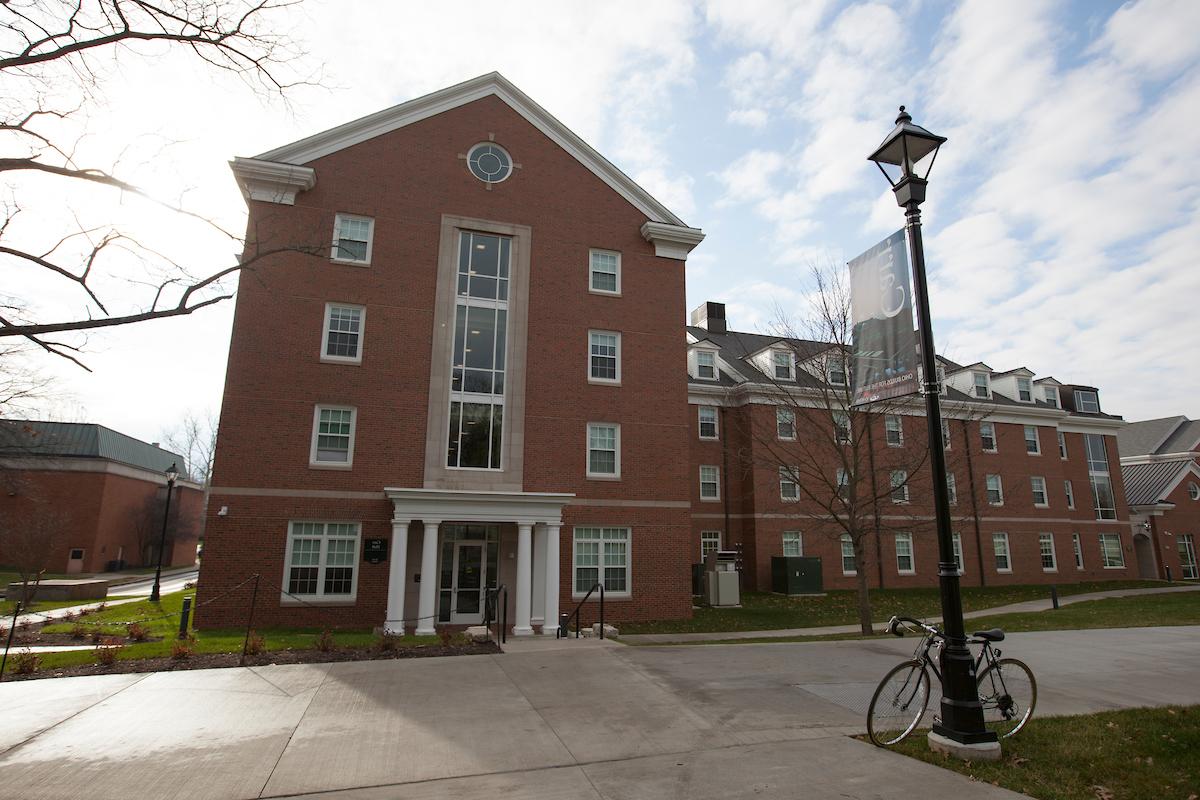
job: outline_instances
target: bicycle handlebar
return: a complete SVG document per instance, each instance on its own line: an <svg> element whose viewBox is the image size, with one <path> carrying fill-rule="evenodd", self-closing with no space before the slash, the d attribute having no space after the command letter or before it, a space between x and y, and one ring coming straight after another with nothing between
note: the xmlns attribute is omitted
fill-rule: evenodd
<svg viewBox="0 0 1200 800"><path fill-rule="evenodd" d="M898 637L903 637L906 627L901 626L912 626L922 629L928 634L934 636L941 636L941 632L934 626L910 617L893 616L889 621L886 628L887 632Z"/></svg>

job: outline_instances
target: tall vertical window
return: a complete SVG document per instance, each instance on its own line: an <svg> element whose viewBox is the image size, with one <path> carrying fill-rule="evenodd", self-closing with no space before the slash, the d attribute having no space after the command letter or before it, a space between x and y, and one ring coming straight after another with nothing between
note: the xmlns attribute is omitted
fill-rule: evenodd
<svg viewBox="0 0 1200 800"><path fill-rule="evenodd" d="M701 531L701 549L702 561L709 553L720 549L722 532L720 531Z"/></svg>
<svg viewBox="0 0 1200 800"><path fill-rule="evenodd" d="M1040 454L1040 443L1038 433L1036 426L1025 425L1024 428L1024 436L1027 453L1032 454Z"/></svg>
<svg viewBox="0 0 1200 800"><path fill-rule="evenodd" d="M997 452L997 443L994 423L988 422L980 422L981 447L985 452Z"/></svg>
<svg viewBox="0 0 1200 800"><path fill-rule="evenodd" d="M1118 568L1123 568L1125 564L1120 538L1118 534L1102 533L1099 537L1103 567L1107 569Z"/></svg>
<svg viewBox="0 0 1200 800"><path fill-rule="evenodd" d="M285 557L287 594L310 599L354 600L356 594L356 574L359 528L358 523L332 522L291 522L289 528L287 551Z"/></svg>
<svg viewBox="0 0 1200 800"><path fill-rule="evenodd" d="M990 381L988 373L982 372L974 372L973 376L974 396L978 398L990 398Z"/></svg>
<svg viewBox="0 0 1200 800"><path fill-rule="evenodd" d="M1057 572L1057 562L1052 533L1043 533L1039 535L1039 546L1041 565L1044 572Z"/></svg>
<svg viewBox="0 0 1200 800"><path fill-rule="evenodd" d="M1074 498L1072 482L1069 480L1064 480L1064 488L1068 509L1075 510L1075 498Z"/></svg>
<svg viewBox="0 0 1200 800"><path fill-rule="evenodd" d="M905 503L909 502L908 472L901 470L893 470L890 474L891 499L893 503Z"/></svg>
<svg viewBox="0 0 1200 800"><path fill-rule="evenodd" d="M844 500L849 498L849 474L845 468L838 468L836 476L837 478L837 485L836 489L838 496Z"/></svg>
<svg viewBox="0 0 1200 800"><path fill-rule="evenodd" d="M1022 402L1033 402L1032 382L1029 378L1019 377L1016 380L1018 395L1018 400Z"/></svg>
<svg viewBox="0 0 1200 800"><path fill-rule="evenodd" d="M1003 490L1001 476L997 474L988 474L985 479L987 497L989 504L998 506L1003 504Z"/></svg>
<svg viewBox="0 0 1200 800"><path fill-rule="evenodd" d="M957 498L956 479L954 473L948 471L947 476L947 485L948 501L950 505L957 505Z"/></svg>
<svg viewBox="0 0 1200 800"><path fill-rule="evenodd" d="M1061 459L1065 460L1068 459L1065 435L1062 431L1058 431L1057 436L1058 446Z"/></svg>
<svg viewBox="0 0 1200 800"><path fill-rule="evenodd" d="M952 449L952 439L950 431L949 421L943 418L941 421L942 439L943 447L946 451Z"/></svg>
<svg viewBox="0 0 1200 800"><path fill-rule="evenodd" d="M793 410L785 408L776 408L777 438L785 440L792 440L796 438L795 416Z"/></svg>
<svg viewBox="0 0 1200 800"><path fill-rule="evenodd" d="M772 351L773 374L776 379L789 380L793 380L793 357L791 351Z"/></svg>
<svg viewBox="0 0 1200 800"><path fill-rule="evenodd" d="M897 563L897 570L899 574L915 574L915 568L913 550L913 542L911 533L895 533L895 547Z"/></svg>
<svg viewBox="0 0 1200 800"><path fill-rule="evenodd" d="M1084 440L1090 480L1097 519L1116 519L1115 498L1112 487L1104 436L1097 434L1084 434Z"/></svg>
<svg viewBox="0 0 1200 800"><path fill-rule="evenodd" d="M1009 542L1007 533L994 533L992 537L996 571L999 572L1011 572L1011 566L1009 552Z"/></svg>
<svg viewBox="0 0 1200 800"><path fill-rule="evenodd" d="M840 540L842 567L843 575L855 575L857 572L856 558L853 540L849 534L842 534Z"/></svg>
<svg viewBox="0 0 1200 800"><path fill-rule="evenodd" d="M1180 534L1177 538L1177 542L1182 574L1183 579L1196 580L1198 575L1197 557L1193 534Z"/></svg>
<svg viewBox="0 0 1200 800"><path fill-rule="evenodd" d="M374 219L367 217L361 217L342 214L336 214L331 258L335 261L364 265L368 265L371 259Z"/></svg>
<svg viewBox="0 0 1200 800"><path fill-rule="evenodd" d="M620 334L615 332L597 331L589 331L589 382L595 382L618 383L621 378L620 355Z"/></svg>
<svg viewBox="0 0 1200 800"><path fill-rule="evenodd" d="M597 583L601 583L607 593L628 594L630 590L629 561L630 528L592 527L576 527L574 531L574 574L573 591L575 595L584 595Z"/></svg>
<svg viewBox="0 0 1200 800"><path fill-rule="evenodd" d="M784 531L782 535L782 552L783 556L803 556L803 550L802 535L800 531Z"/></svg>
<svg viewBox="0 0 1200 800"><path fill-rule="evenodd" d="M1044 398L1046 403L1052 407L1056 408L1060 408L1059 393L1058 387L1054 386L1044 386Z"/></svg>
<svg viewBox="0 0 1200 800"><path fill-rule="evenodd" d="M593 249L589 253L590 269L590 290L597 293L614 294L620 294L620 253Z"/></svg>
<svg viewBox="0 0 1200 800"><path fill-rule="evenodd" d="M796 468L790 467L779 467L779 473L780 495L782 501L791 502L799 500L799 486L795 476L797 472Z"/></svg>
<svg viewBox="0 0 1200 800"><path fill-rule="evenodd" d="M1081 545L1081 538L1079 533L1072 533L1072 540L1076 570L1084 570L1084 563Z"/></svg>
<svg viewBox="0 0 1200 800"><path fill-rule="evenodd" d="M325 361L356 363L361 362L361 340L363 324L365 320L365 307L328 303L325 308L321 359Z"/></svg>
<svg viewBox="0 0 1200 800"><path fill-rule="evenodd" d="M706 465L699 466L700 494L701 500L718 500L720 496L720 474L718 466Z"/></svg>
<svg viewBox="0 0 1200 800"><path fill-rule="evenodd" d="M1045 479L1040 476L1030 476L1033 505L1041 507L1046 507L1049 505L1048 500Z"/></svg>
<svg viewBox="0 0 1200 800"><path fill-rule="evenodd" d="M716 407L712 406L698 406L699 426L699 437L705 439L714 439L718 438L718 412Z"/></svg>
<svg viewBox="0 0 1200 800"><path fill-rule="evenodd" d="M965 572L965 563L963 555L961 535L957 532L952 534L952 541L953 553L958 573L961 577Z"/></svg>
<svg viewBox="0 0 1200 800"><path fill-rule="evenodd" d="M608 423L589 423L587 427L588 451L587 477L620 477L620 425Z"/></svg>
<svg viewBox="0 0 1200 800"><path fill-rule="evenodd" d="M832 412L832 417L835 433L835 442L838 444L850 444L852 436L851 431L851 424L849 414L843 411L835 411Z"/></svg>
<svg viewBox="0 0 1200 800"><path fill-rule="evenodd" d="M455 468L501 469L502 455L509 273L513 240L507 237L463 231L460 235L458 260L455 335L453 346L447 467Z"/></svg>
<svg viewBox="0 0 1200 800"><path fill-rule="evenodd" d="M356 415L356 410L351 407L319 406L315 406L313 433L310 454L310 465L348 467L352 465Z"/></svg>
<svg viewBox="0 0 1200 800"><path fill-rule="evenodd" d="M903 430L901 417L897 415L887 415L885 418L885 435L887 446L898 447L903 446Z"/></svg>
<svg viewBox="0 0 1200 800"><path fill-rule="evenodd" d="M697 377L706 380L717 380L718 376L716 364L716 356L714 352L706 350L696 350Z"/></svg>

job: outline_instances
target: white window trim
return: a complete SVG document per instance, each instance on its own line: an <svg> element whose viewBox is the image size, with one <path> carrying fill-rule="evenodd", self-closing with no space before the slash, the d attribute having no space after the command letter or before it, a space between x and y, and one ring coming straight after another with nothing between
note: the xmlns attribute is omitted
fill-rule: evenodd
<svg viewBox="0 0 1200 800"><path fill-rule="evenodd" d="M698 438L704 440L720 440L720 415L716 406L699 405L697 414ZM713 422L715 435L709 436L704 435L702 413L706 409L711 409L713 412Z"/></svg>
<svg viewBox="0 0 1200 800"><path fill-rule="evenodd" d="M994 564L997 556L995 545L997 536L1002 536L1005 547L1005 555L1008 566L1005 568L996 567L996 572L1000 574L1012 574L1012 566L1011 542L1007 532L995 532L993 535L993 562Z"/></svg>
<svg viewBox="0 0 1200 800"><path fill-rule="evenodd" d="M1044 391L1043 396L1045 403L1057 409L1061 407L1059 392L1058 387L1048 386L1043 386Z"/></svg>
<svg viewBox="0 0 1200 800"><path fill-rule="evenodd" d="M586 356L586 373L588 383L592 384L620 386L622 378L622 337L620 332L616 331L596 329L589 329L587 339ZM593 334L611 335L616 337L616 377L611 379L594 377L591 371L592 362L591 339Z"/></svg>
<svg viewBox="0 0 1200 800"><path fill-rule="evenodd" d="M336 213L331 246L331 261L335 263L358 266L370 266L373 254L374 218L361 215L342 213ZM340 237L341 222L343 219L352 220L362 220L368 222L368 230L366 244L366 255L365 260L351 259L337 256Z"/></svg>
<svg viewBox="0 0 1200 800"><path fill-rule="evenodd" d="M1084 390L1074 390L1075 410L1081 413L1100 413L1100 406L1098 398L1098 391ZM1094 411L1088 411L1081 408L1081 398L1085 395L1089 395L1095 398L1096 408Z"/></svg>
<svg viewBox="0 0 1200 800"><path fill-rule="evenodd" d="M781 535L781 554L785 557L803 557L804 552L803 543L803 533L799 530L784 530ZM787 552L788 534L795 534L796 538L795 542L799 551L798 553L790 554Z"/></svg>
<svg viewBox="0 0 1200 800"><path fill-rule="evenodd" d="M904 440L903 423L900 415L893 414L885 415L885 442L887 446L896 448L904 446ZM894 419L896 424L895 430L898 436L898 441L894 443L887 437L891 430L888 423Z"/></svg>
<svg viewBox="0 0 1200 800"><path fill-rule="evenodd" d="M720 368L718 362L718 356L716 350L704 348L698 348L694 351L696 355L696 368L695 379L714 382L720 381ZM712 355L713 361L713 377L706 377L700 374L700 366L699 357L701 353ZM590 354L590 339L589 341L589 356ZM590 358L589 360L589 375L590 373Z"/></svg>
<svg viewBox="0 0 1200 800"><path fill-rule="evenodd" d="M954 472L947 471L947 488L948 500L950 505L957 505L958 503L956 479Z"/></svg>
<svg viewBox="0 0 1200 800"><path fill-rule="evenodd" d="M365 306L351 303L333 302L326 302L324 310L324 317L319 360L326 363L361 364L365 338L365 327L367 311ZM330 324L331 320L331 311L333 307L356 309L360 311L359 320L358 344L356 357L335 356L327 355L329 337L331 332Z"/></svg>
<svg viewBox="0 0 1200 800"><path fill-rule="evenodd" d="M1023 427L1023 440L1025 443L1026 454L1040 456L1042 452L1040 444L1040 433L1038 430L1037 426L1031 426L1027 425ZM1032 428L1034 435L1033 442L1036 448L1032 451L1028 449L1029 440L1025 435L1027 428Z"/></svg>
<svg viewBox="0 0 1200 800"><path fill-rule="evenodd" d="M981 451L987 453L998 453L998 434L994 423L985 421L980 423ZM991 426L991 438L993 446L992 448L983 447L983 426L986 425Z"/></svg>
<svg viewBox="0 0 1200 800"><path fill-rule="evenodd" d="M900 575L916 575L915 562L915 549L912 533L907 533L899 532L895 534L894 547L896 558L897 573ZM900 556L898 544L902 540L908 541L909 551L908 556L911 565L911 569L900 569Z"/></svg>
<svg viewBox="0 0 1200 800"><path fill-rule="evenodd" d="M362 523L345 520L328 520L300 519L287 521L287 529L283 577L280 596L281 605L298 605L302 603L329 605L350 605L355 603L357 598L357 585L361 567ZM350 524L356 527L354 556L352 563L351 590L349 594L324 595L324 572L326 568L325 559L327 552L328 535L324 532L320 535L321 543L317 567L317 593L310 595L294 595L287 593L290 580L291 561L294 538L293 528L294 524L320 524L326 526L333 524ZM334 537L339 539L348 537Z"/></svg>
<svg viewBox="0 0 1200 800"><path fill-rule="evenodd" d="M990 384L990 374L985 372L978 372L972 372L972 379L970 397L974 399L991 399L992 395ZM981 397L977 392L978 385L976 381L976 377L982 375L985 379L984 384L985 394Z"/></svg>
<svg viewBox="0 0 1200 800"><path fill-rule="evenodd" d="M720 467L716 465L699 465L698 471L699 483L699 495L701 502L721 502L721 482L722 478L721 474ZM707 497L704 493L704 470L706 467L714 470L716 477L715 483L716 487L715 494Z"/></svg>
<svg viewBox="0 0 1200 800"><path fill-rule="evenodd" d="M789 350L772 349L771 354L771 376L772 380L780 380L795 381L795 355ZM780 365L776 360L780 356L786 357L787 375L783 377L778 377L777 370Z"/></svg>
<svg viewBox="0 0 1200 800"><path fill-rule="evenodd" d="M857 553L854 553L854 548L853 541L848 534L843 534L839 539L839 557L843 576L857 576ZM845 570L845 553L844 546L849 543L851 547L852 556L855 562L855 570Z"/></svg>
<svg viewBox="0 0 1200 800"><path fill-rule="evenodd" d="M776 436L779 441L797 441L797 429L796 418L794 410L778 406L776 406ZM781 418L781 414L791 414L792 436L785 436L780 433Z"/></svg>
<svg viewBox="0 0 1200 800"><path fill-rule="evenodd" d="M998 474L985 474L985 497L990 490L987 480L988 477L997 477L997 484L999 497L998 501L994 502L988 499L988 504L995 507L999 507L1004 505L1004 493L1003 489L1002 476Z"/></svg>
<svg viewBox="0 0 1200 800"><path fill-rule="evenodd" d="M314 407L310 446L310 468L323 469L337 469L346 470L352 468L353 462L357 429L357 408L353 406L330 404L318 404ZM322 410L351 410L351 420L347 458L346 462L319 461L317 457L320 414Z"/></svg>
<svg viewBox="0 0 1200 800"><path fill-rule="evenodd" d="M1033 498L1035 494L1034 487L1034 480L1040 480L1042 485L1042 494L1045 502L1039 503L1035 501L1033 504L1035 508L1047 508L1050 506L1048 492L1048 487L1045 478L1042 476L1030 476L1031 486L1031 498Z"/></svg>
<svg viewBox="0 0 1200 800"><path fill-rule="evenodd" d="M1031 405L1035 403L1035 396L1033 383L1031 378L1017 377L1015 381L1016 390L1016 396L1014 399L1019 402ZM1020 396L1021 390L1021 381L1026 381L1028 385L1029 396L1029 400L1022 400Z"/></svg>
<svg viewBox="0 0 1200 800"><path fill-rule="evenodd" d="M606 528L625 531L626 556L625 561L625 581L626 589L622 591L610 590L606 585L605 590L606 596L625 598L632 596L632 584L633 580L632 559L633 552L632 543L632 528L628 526L619 526L596 524L581 524L572 527L572 547L570 579L571 594L572 598L577 599L584 597L587 593L575 591L577 568L578 570L577 552L578 540L575 532L580 529L596 529L602 531ZM605 570L603 544L605 540L601 537L600 542L598 570L597 578L600 583L604 584L604 574ZM599 602L598 594L593 594L590 601Z"/></svg>
<svg viewBox="0 0 1200 800"><path fill-rule="evenodd" d="M700 535L701 553L702 561L705 555L705 550L704 546L706 537L711 538L711 535L715 535L717 545L715 549L718 550L722 549L723 531L717 530L701 530Z"/></svg>
<svg viewBox="0 0 1200 800"><path fill-rule="evenodd" d="M950 424L948 419L942 418L941 422L943 438L943 450L951 450L953 438L952 432L950 428Z"/></svg>
<svg viewBox="0 0 1200 800"><path fill-rule="evenodd" d="M957 570L960 577L965 574L965 557L963 552L961 534L955 531L952 535L952 554L955 560Z"/></svg>
<svg viewBox="0 0 1200 800"><path fill-rule="evenodd" d="M1119 569L1123 570L1127 568L1126 561L1121 540L1119 534L1113 533L1100 533L1098 539L1100 546L1100 556L1103 569L1111 570L1115 570ZM1117 549L1121 559L1121 564L1114 566L1110 566L1106 564L1106 553L1104 545L1104 538L1109 536L1116 537L1118 545Z"/></svg>
<svg viewBox="0 0 1200 800"><path fill-rule="evenodd" d="M910 496L907 471L903 470L892 470L889 478L890 488L889 495L893 504L908 504L910 501ZM897 486L894 482L895 476L900 473L904 476L901 484ZM895 493L898 489L902 490L902 497L897 499Z"/></svg>
<svg viewBox="0 0 1200 800"><path fill-rule="evenodd" d="M1041 566L1044 573L1058 573L1057 555L1054 543L1053 533L1048 533L1044 532L1039 534L1039 563L1041 563L1042 553L1041 545L1044 537L1049 537L1051 559L1053 563L1052 567Z"/></svg>
<svg viewBox="0 0 1200 800"><path fill-rule="evenodd" d="M853 441L852 422L848 412L840 411L834 411L832 418L834 429L834 440L836 445L850 445ZM839 415L844 419L846 424L844 428L838 425Z"/></svg>
<svg viewBox="0 0 1200 800"><path fill-rule="evenodd" d="M1194 501L1200 501L1200 486L1194 481L1190 481L1187 488L1189 498Z"/></svg>
<svg viewBox="0 0 1200 800"><path fill-rule="evenodd" d="M780 501L786 503L794 503L799 502L801 493L799 481L794 480L793 477L799 471L797 467L793 466L779 467L779 481ZM796 488L796 497L789 498L784 496L783 487L785 480L793 484Z"/></svg>
<svg viewBox="0 0 1200 800"><path fill-rule="evenodd" d="M1072 480L1064 480L1064 491L1066 495L1068 510L1074 510L1076 509L1074 494Z"/></svg>
<svg viewBox="0 0 1200 800"><path fill-rule="evenodd" d="M1079 533L1072 533L1073 556L1077 570L1084 570L1085 568L1082 549L1081 536Z"/></svg>
<svg viewBox="0 0 1200 800"><path fill-rule="evenodd" d="M585 451L585 475L588 480L621 480L621 427L619 423L599 422L588 422L586 428ZM593 473L590 466L591 440L591 432L594 427L610 427L615 429L614 445L615 449L614 473Z"/></svg>
<svg viewBox="0 0 1200 800"><path fill-rule="evenodd" d="M1056 438L1059 449L1060 457L1061 460L1068 460L1068 452L1066 444L1065 435L1062 431L1057 431Z"/></svg>
<svg viewBox="0 0 1200 800"><path fill-rule="evenodd" d="M622 260L620 251L607 250L599 248L590 248L588 256L588 290L590 294L621 297L622 285ZM616 287L615 291L604 290L596 288L593 283L593 276L592 259L594 254L601 254L612 255L616 257Z"/></svg>

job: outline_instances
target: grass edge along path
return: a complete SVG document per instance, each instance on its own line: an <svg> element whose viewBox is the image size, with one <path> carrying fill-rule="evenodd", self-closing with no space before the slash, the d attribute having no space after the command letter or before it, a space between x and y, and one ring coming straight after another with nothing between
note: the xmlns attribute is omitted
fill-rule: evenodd
<svg viewBox="0 0 1200 800"><path fill-rule="evenodd" d="M1078 716L1039 718L1035 715L1027 727L1014 737L1002 741L1003 758L996 762L966 762L931 751L924 731L916 732L891 750L965 775L976 781L991 784L1043 800L1197 800L1200 783L1200 706L1172 706L1159 708L1127 709Z"/></svg>

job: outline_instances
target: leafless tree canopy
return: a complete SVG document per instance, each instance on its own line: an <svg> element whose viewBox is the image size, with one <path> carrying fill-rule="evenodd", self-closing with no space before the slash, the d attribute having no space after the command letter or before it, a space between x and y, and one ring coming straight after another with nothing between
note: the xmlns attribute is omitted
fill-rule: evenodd
<svg viewBox="0 0 1200 800"><path fill-rule="evenodd" d="M42 319L27 296L0 297L0 337L20 337L45 351L80 364L78 333L105 327L189 314L233 296L222 280L282 251L317 252L317 248L303 243L261 244L245 249L240 238L179 203L162 200L121 177L116 167L81 163L68 131L100 97L106 68L120 57L157 58L170 49L185 48L207 67L233 73L261 92L279 94L308 79L290 77L300 53L287 37L277 34L294 0L8 0L0 4L0 169L8 196L0 199L0 264L14 280L5 282L9 293L22 284L21 275L51 276L78 292L86 310L75 318ZM242 251L242 259L228 264L184 263L156 250L134 232L117 225L76 224L42 239L18 234L19 221L42 214L21 192L22 181L34 175L53 182L59 196L68 197L88 187L110 191L113 203L131 195L227 237L230 252ZM102 295L100 274L124 276L129 282L142 283L143 298L129 307L128 299Z"/></svg>
<svg viewBox="0 0 1200 800"><path fill-rule="evenodd" d="M188 412L180 423L164 433L162 439L163 443L168 449L183 455L185 459L185 474L192 480L207 486L212 470L217 431L217 419L216 414Z"/></svg>

